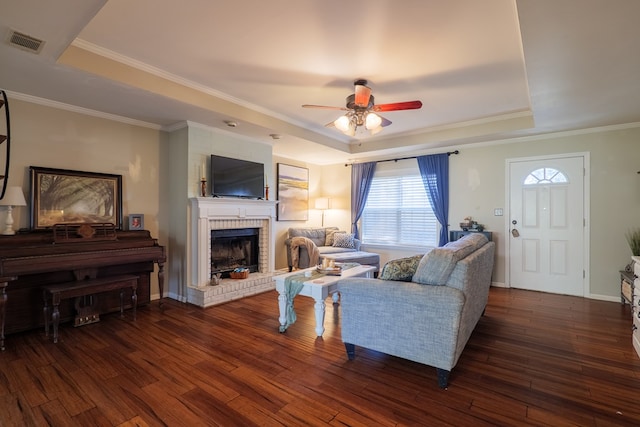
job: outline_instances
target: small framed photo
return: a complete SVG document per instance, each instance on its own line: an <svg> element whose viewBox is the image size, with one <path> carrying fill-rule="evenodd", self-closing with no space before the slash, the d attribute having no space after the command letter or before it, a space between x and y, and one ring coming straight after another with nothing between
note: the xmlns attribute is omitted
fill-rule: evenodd
<svg viewBox="0 0 640 427"><path fill-rule="evenodd" d="M142 214L131 214L128 216L129 222L129 230L143 230L144 228L144 215Z"/></svg>

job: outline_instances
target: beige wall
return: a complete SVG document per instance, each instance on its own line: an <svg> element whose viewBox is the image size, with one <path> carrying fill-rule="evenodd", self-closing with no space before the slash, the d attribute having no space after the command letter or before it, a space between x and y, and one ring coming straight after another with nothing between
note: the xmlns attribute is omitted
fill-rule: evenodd
<svg viewBox="0 0 640 427"><path fill-rule="evenodd" d="M30 192L29 183L29 166L35 166L123 175L123 217L131 213L144 213L144 225L161 244L166 245L168 237L166 223L160 208L161 201L160 190L161 161L160 150L161 132L151 129L13 99L9 99L11 122L11 161L8 185L22 187L28 201ZM15 208L13 215L15 228L29 227L29 207ZM151 293L153 299L158 296L157 279L153 277ZM4 221L6 214L3 210L0 214L0 221Z"/></svg>
<svg viewBox="0 0 640 427"><path fill-rule="evenodd" d="M504 283L506 263L505 244L506 217L493 217L494 208L506 208L505 191L506 160L521 157L532 157L553 154L589 152L590 161L590 174L587 178L590 186L590 217L587 225L590 235L590 293L596 297L605 296L615 300L619 297L620 288L618 271L630 262L631 253L625 239L625 233L631 228L640 226L640 177L637 173L640 169L640 128L626 129L555 137L542 140L533 140L517 143L474 148L460 148L460 155L451 157L450 168L451 181L450 210L450 224L456 224L467 215L471 215L493 232L497 243L497 257L493 280Z"/></svg>
<svg viewBox="0 0 640 427"><path fill-rule="evenodd" d="M320 226L321 213L313 209L315 198L325 196L332 197L332 209L325 213L325 224L350 230L350 168L342 164L319 166L271 156L271 147L193 125L170 133L17 100L10 99L12 123L12 158L9 184L21 186L29 198L28 166L38 166L119 174L123 175L123 214L140 213L145 214L145 226L173 255L176 264L169 263L170 287L177 296L186 279L182 261L187 255L185 236L188 198L197 194L199 167L208 154L232 155L246 153L242 158L265 162L273 201L277 196L277 162L309 168L310 190L309 222L277 221L276 226L276 268L287 267L283 241L287 228L295 226ZM506 259L504 238L507 218L492 216L495 208L507 209L505 198L506 159L564 153L588 152L590 156L590 216L588 225L590 232L590 289L592 295L615 300L619 294L618 271L628 263L631 254L624 236L629 229L640 225L640 127L618 130L589 132L514 143L460 148L460 154L451 157L450 222L454 227L464 216L471 215L493 232L498 248L493 280L500 283L505 280ZM15 228L28 227L28 208L16 208L14 212ZM407 254L402 251L377 250L383 261ZM158 296L155 278L151 295ZM4 220L5 212L0 212L0 221Z"/></svg>
<svg viewBox="0 0 640 427"><path fill-rule="evenodd" d="M460 229L457 225L464 217L471 215L489 231L493 232L493 239L497 245L496 263L492 280L498 284L504 284L506 275L505 231L507 227L507 216L494 216L494 208L502 208L507 212L505 196L506 174L506 163L508 159L556 154L589 152L590 161L590 174L587 178L590 185L590 216L587 226L590 234L589 285L591 296L618 301L620 291L618 270L622 269L630 260L631 253L625 239L625 234L630 228L640 227L640 158L640 128L560 135L547 138L506 144L459 147L461 153L450 157L450 206L449 217L450 229ZM339 172L344 165L333 165L322 168L323 188L330 188L329 182L338 183L349 178ZM364 248L380 254L382 262L416 253L415 249L401 250L389 250L379 247ZM348 194L343 199L348 203Z"/></svg>

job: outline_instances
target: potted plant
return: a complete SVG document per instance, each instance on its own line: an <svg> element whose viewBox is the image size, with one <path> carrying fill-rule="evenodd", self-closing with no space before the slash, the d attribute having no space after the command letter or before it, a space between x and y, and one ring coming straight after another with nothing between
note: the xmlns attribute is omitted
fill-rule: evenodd
<svg viewBox="0 0 640 427"><path fill-rule="evenodd" d="M640 227L635 229L631 230L626 233L626 239L628 243L631 250L633 256L640 256Z"/></svg>

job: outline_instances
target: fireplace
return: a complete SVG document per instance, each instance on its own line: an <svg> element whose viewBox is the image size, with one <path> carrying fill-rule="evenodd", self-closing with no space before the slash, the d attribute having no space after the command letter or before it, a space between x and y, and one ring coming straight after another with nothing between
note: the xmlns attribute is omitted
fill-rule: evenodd
<svg viewBox="0 0 640 427"><path fill-rule="evenodd" d="M230 277L230 272L237 268L245 268L252 272L258 272L259 252L259 228L243 228L241 229L217 229L211 230L211 276L219 274L221 278L226 278Z"/></svg>
<svg viewBox="0 0 640 427"><path fill-rule="evenodd" d="M277 201L199 197L190 199L191 220L190 224L191 232L190 252L187 260L189 283L187 290L187 302L203 307L206 307L250 295L274 289L275 259L274 249L275 239L274 227ZM222 270L228 272L234 269L236 264L242 264L251 271L247 279L237 279L223 278L217 286L212 279L213 275ZM218 253L218 240L225 240L234 247L225 253ZM241 230L251 230L239 232L247 235L233 236Z"/></svg>

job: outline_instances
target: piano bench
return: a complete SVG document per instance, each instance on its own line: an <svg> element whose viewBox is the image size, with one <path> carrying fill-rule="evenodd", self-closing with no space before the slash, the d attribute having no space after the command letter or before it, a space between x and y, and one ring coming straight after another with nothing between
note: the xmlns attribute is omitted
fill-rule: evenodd
<svg viewBox="0 0 640 427"><path fill-rule="evenodd" d="M78 307L79 298L114 290L120 290L120 311L121 317L124 317L124 290L128 288L132 290L131 302L132 300L133 319L136 320L137 290L139 276L135 275L118 275L114 276L73 281L65 283L43 286L44 310L45 335L49 337L49 322L51 317L53 325L53 342L57 344L58 338L58 327L60 318L59 305L62 300L72 298L76 298L76 307ZM53 307L53 313L50 315L49 301L51 300Z"/></svg>

